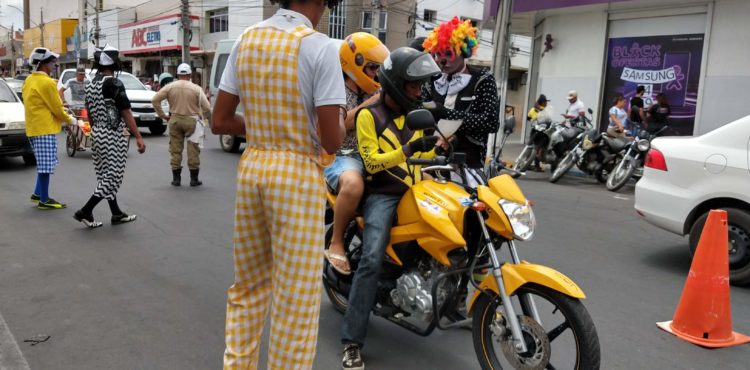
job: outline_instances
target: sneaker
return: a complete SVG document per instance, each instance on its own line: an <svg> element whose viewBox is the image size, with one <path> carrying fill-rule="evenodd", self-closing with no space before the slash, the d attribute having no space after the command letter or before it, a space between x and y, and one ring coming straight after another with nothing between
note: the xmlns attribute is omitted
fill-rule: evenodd
<svg viewBox="0 0 750 370"><path fill-rule="evenodd" d="M342 362L342 370L364 370L365 368L363 360L362 360L359 346L355 344L350 344L345 346L344 352L344 356Z"/></svg>
<svg viewBox="0 0 750 370"><path fill-rule="evenodd" d="M40 200L36 208L45 210L50 209L61 209L66 208L66 204L62 204L51 198L49 198L47 202L41 202Z"/></svg>
<svg viewBox="0 0 750 370"><path fill-rule="evenodd" d="M39 203L40 199L40 196L36 194L32 194L30 198L30 201L33 203Z"/></svg>
<svg viewBox="0 0 750 370"><path fill-rule="evenodd" d="M93 217L94 216L90 214L88 215L84 214L81 210L77 211L76 211L74 215L74 219L84 224L86 227L91 228L95 228L103 226L102 222L95 221Z"/></svg>
<svg viewBox="0 0 750 370"><path fill-rule="evenodd" d="M112 225L118 225L124 223L135 221L137 216L135 215L129 215L122 213L124 214L114 215L112 216L111 221Z"/></svg>

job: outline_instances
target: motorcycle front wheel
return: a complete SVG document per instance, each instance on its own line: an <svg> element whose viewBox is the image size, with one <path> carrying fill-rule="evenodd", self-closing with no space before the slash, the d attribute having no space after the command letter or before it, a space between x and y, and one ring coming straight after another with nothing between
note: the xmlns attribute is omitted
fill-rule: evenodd
<svg viewBox="0 0 750 370"><path fill-rule="evenodd" d="M600 368L600 347L595 326L590 316L581 301L541 285L529 284L518 289L511 299L518 315L527 349L526 353L518 353L513 346L509 326L503 316L504 312L498 296L480 295L473 308L473 341L477 357L483 370L513 369L568 369L587 370ZM532 298L541 322L535 321L532 317L533 310L518 297L525 296Z"/></svg>
<svg viewBox="0 0 750 370"><path fill-rule="evenodd" d="M513 166L513 170L520 172L523 172L527 170L532 162L534 157L534 147L528 145L524 147L524 148L516 160Z"/></svg>
<svg viewBox="0 0 750 370"><path fill-rule="evenodd" d="M573 151L569 151L562 159L558 164L555 169L551 172L549 180L551 183L555 183L561 179L573 166L576 162L576 156Z"/></svg>
<svg viewBox="0 0 750 370"><path fill-rule="evenodd" d="M635 160L629 156L625 156L618 164L613 171L612 171L607 179L606 186L608 190L615 192L621 189L630 179L635 169Z"/></svg>

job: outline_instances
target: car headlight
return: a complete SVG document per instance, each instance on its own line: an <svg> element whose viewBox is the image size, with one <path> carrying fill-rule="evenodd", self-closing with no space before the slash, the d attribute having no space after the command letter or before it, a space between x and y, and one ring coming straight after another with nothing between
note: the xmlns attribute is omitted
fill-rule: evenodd
<svg viewBox="0 0 750 370"><path fill-rule="evenodd" d="M510 222L515 238L521 241L525 241L530 240L533 236L536 223L534 214L532 209L528 202L522 204L502 199L498 201L498 203L504 211Z"/></svg>
<svg viewBox="0 0 750 370"><path fill-rule="evenodd" d="M21 121L16 121L18 122L11 122L7 125L7 129L10 130L21 130L25 129L25 122Z"/></svg>
<svg viewBox="0 0 750 370"><path fill-rule="evenodd" d="M637 149L641 152L647 152L650 148L650 143L649 141L645 139L642 139L638 141L637 145Z"/></svg>

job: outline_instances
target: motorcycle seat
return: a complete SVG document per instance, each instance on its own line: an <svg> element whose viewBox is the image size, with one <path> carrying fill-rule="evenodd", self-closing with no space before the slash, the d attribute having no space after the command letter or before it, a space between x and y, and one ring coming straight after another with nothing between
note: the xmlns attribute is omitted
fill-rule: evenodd
<svg viewBox="0 0 750 370"><path fill-rule="evenodd" d="M631 141L626 138L618 138L612 137L608 135L604 135L604 139L607 144L612 150L612 152L618 152L624 149L630 142Z"/></svg>

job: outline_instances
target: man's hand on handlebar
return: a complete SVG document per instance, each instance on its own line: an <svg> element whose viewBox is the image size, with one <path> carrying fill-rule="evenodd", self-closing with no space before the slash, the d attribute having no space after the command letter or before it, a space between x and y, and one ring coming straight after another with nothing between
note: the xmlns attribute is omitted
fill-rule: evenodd
<svg viewBox="0 0 750 370"><path fill-rule="evenodd" d="M424 136L420 138L407 144L412 154L418 152L429 152L435 147L438 142L438 136Z"/></svg>

